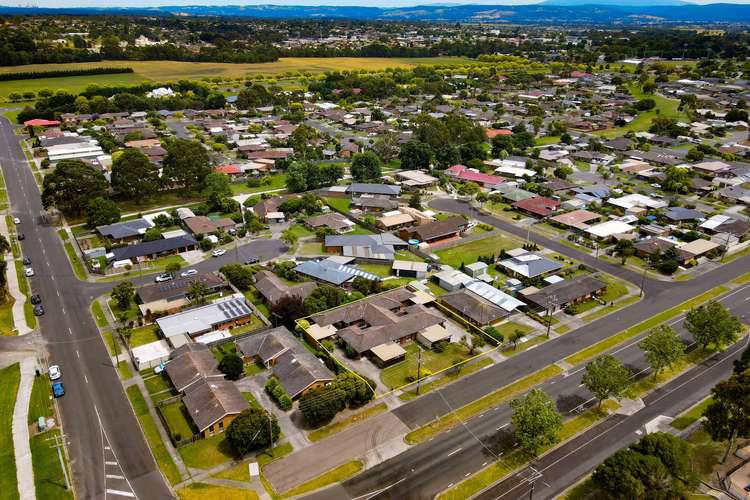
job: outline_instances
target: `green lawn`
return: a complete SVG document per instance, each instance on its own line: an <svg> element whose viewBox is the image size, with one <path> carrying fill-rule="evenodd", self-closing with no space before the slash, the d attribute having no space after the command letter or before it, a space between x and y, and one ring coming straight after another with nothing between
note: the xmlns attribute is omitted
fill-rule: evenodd
<svg viewBox="0 0 750 500"><path fill-rule="evenodd" d="M309 433L308 438L314 442L328 437L352 425L357 424L388 409L385 403L381 403L379 404L368 408L359 412L353 414L345 418L325 426Z"/></svg>
<svg viewBox="0 0 750 500"><path fill-rule="evenodd" d="M158 341L159 337L157 333L157 325L147 325L142 327L136 328L130 331L129 338L130 347L136 347Z"/></svg>
<svg viewBox="0 0 750 500"><path fill-rule="evenodd" d="M497 256L501 249L509 250L521 246L523 242L512 236L501 234L493 234L490 236L475 240L437 251L435 253L440 259L440 264L446 264L458 268L463 263L467 265L476 262L480 256L495 254Z"/></svg>
<svg viewBox="0 0 750 500"><path fill-rule="evenodd" d="M2 390L0 394L0 489L4 498L11 499L19 498L17 487L16 469L12 433L12 424L14 408L20 380L20 371L18 362L0 370L0 386Z"/></svg>
<svg viewBox="0 0 750 500"><path fill-rule="evenodd" d="M174 438L179 435L179 439L187 439L197 431L191 423L190 418L184 403L180 402L176 402L160 407L159 410L167 423L168 430Z"/></svg>
<svg viewBox="0 0 750 500"><path fill-rule="evenodd" d="M147 80L140 75L133 73L124 73L122 74L74 76L21 80L4 81L0 82L0 96L6 99L10 93L22 93L28 91L37 92L44 89L48 89L56 92L61 90L77 94L83 91L90 85L108 86L117 85L136 85Z"/></svg>
<svg viewBox="0 0 750 500"><path fill-rule="evenodd" d="M314 236L316 234L304 225L298 223L291 226L289 230L299 238L302 238Z"/></svg>
<svg viewBox="0 0 750 500"><path fill-rule="evenodd" d="M102 307L98 300L95 300L91 306L91 311L96 323L99 327L103 328L108 326L108 322L106 316Z"/></svg>
<svg viewBox="0 0 750 500"><path fill-rule="evenodd" d="M185 446L181 447L178 451L187 467L202 469L210 469L228 461L234 457L223 432L194 442Z"/></svg>
<svg viewBox="0 0 750 500"><path fill-rule="evenodd" d="M158 431L157 425L148 409L146 402L138 386L132 385L126 390L128 397L135 412L150 448L161 470L172 485L176 484L181 481L180 473L170 455Z"/></svg>
<svg viewBox="0 0 750 500"><path fill-rule="evenodd" d="M202 483L197 482L176 490L179 500L258 500L259 496L254 490Z"/></svg>
<svg viewBox="0 0 750 500"><path fill-rule="evenodd" d="M120 309L117 303L114 299L108 300L108 305L110 309L114 315L117 320L119 316L124 316L124 321L127 322L135 320L139 315L140 311L136 303L131 303L128 308L124 310Z"/></svg>
<svg viewBox="0 0 750 500"><path fill-rule="evenodd" d="M66 488L65 475L61 465L57 449L53 447L54 439L60 435L60 429L53 429L30 438L30 444L36 494L38 499L73 499L73 493ZM63 451L63 463L67 466Z"/></svg>
<svg viewBox="0 0 750 500"><path fill-rule="evenodd" d="M413 253L407 250L400 250L396 252L396 260L410 261L417 262L424 262L424 259Z"/></svg>
<svg viewBox="0 0 750 500"><path fill-rule="evenodd" d="M481 359L476 360L469 364L462 364L459 369L446 371L441 377L419 385L419 395L416 391L416 385L413 385L403 391L399 398L404 401L408 401L414 399L419 396L450 383L461 377L466 376L481 369L493 364L493 360L486 356Z"/></svg>
<svg viewBox="0 0 750 500"><path fill-rule="evenodd" d="M125 359L118 362L117 369L121 379L124 381L128 380L133 377L133 374L129 364Z"/></svg>
<svg viewBox="0 0 750 500"><path fill-rule="evenodd" d="M391 265L385 264L379 264L361 263L355 266L366 272L382 277L386 277L391 275Z"/></svg>
<svg viewBox="0 0 750 500"><path fill-rule="evenodd" d="M144 376L144 383L148 392L154 403L173 396L176 395L176 391L166 376L162 372L162 374L148 376Z"/></svg>
<svg viewBox="0 0 750 500"><path fill-rule="evenodd" d="M525 324L518 323L510 321L508 321L494 327L503 335L505 339L509 339L512 334L516 331L519 330L526 334L532 331L532 328Z"/></svg>
<svg viewBox="0 0 750 500"><path fill-rule="evenodd" d="M52 397L51 386L48 378L44 374L34 378L29 404L28 424L35 424L40 416L47 418L56 416Z"/></svg>
<svg viewBox="0 0 750 500"><path fill-rule="evenodd" d="M258 187L250 187L243 183L234 183L230 185L233 195L246 194L252 194L267 191L282 189L286 187L286 176L282 173L270 175L271 183L269 184L264 184Z"/></svg>
<svg viewBox="0 0 750 500"><path fill-rule="evenodd" d="M409 376L416 377L419 351L421 350L421 368L423 371L423 378L428 373L435 373L450 367L453 361L457 359L463 360L469 358L468 350L464 345L456 343L446 343L443 348L443 352L439 352L423 349L415 342L405 347L407 352L406 359L401 362L383 369L380 374L381 380L383 384L392 389L408 383L407 378Z"/></svg>
<svg viewBox="0 0 750 500"><path fill-rule="evenodd" d="M671 422L671 426L679 430L683 430L702 417L703 413L713 400L712 397L708 397L699 403L680 415Z"/></svg>
<svg viewBox="0 0 750 500"><path fill-rule="evenodd" d="M539 335L524 342L519 342L515 348L512 344L506 347L501 351L504 356L513 356L540 344L548 340L545 335Z"/></svg>
<svg viewBox="0 0 750 500"><path fill-rule="evenodd" d="M309 241L301 243L298 247L297 253L302 256L310 256L321 255L325 254L322 243L318 241Z"/></svg>
<svg viewBox="0 0 750 500"><path fill-rule="evenodd" d="M334 483L342 482L347 479L359 473L362 469L364 465L361 461L354 460L333 469L325 473L310 481L304 483L284 493L285 496L289 497L301 495L314 491Z"/></svg>
<svg viewBox="0 0 750 500"><path fill-rule="evenodd" d="M323 199L329 206L339 211L347 213L350 211L351 201L347 198L335 198L327 197Z"/></svg>
<svg viewBox="0 0 750 500"><path fill-rule="evenodd" d="M64 247L67 254L75 275L78 279L82 280L86 280L87 274L84 266L74 249L71 242L67 241L64 243Z"/></svg>

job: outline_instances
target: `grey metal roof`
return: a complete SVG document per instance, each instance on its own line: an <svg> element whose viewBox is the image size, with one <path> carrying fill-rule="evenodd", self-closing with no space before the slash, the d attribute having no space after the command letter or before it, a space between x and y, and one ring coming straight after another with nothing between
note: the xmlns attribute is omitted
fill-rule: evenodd
<svg viewBox="0 0 750 500"><path fill-rule="evenodd" d="M378 276L361 270L355 267L339 264L331 260L326 259L321 261L306 261L296 266L295 271L336 285L340 285L358 276L369 280L378 281L382 278Z"/></svg>
<svg viewBox="0 0 750 500"><path fill-rule="evenodd" d="M524 276L528 278L532 278L549 272L557 270L563 267L559 262L550 259L536 252L529 252L524 254L500 261L499 264L504 267Z"/></svg>
<svg viewBox="0 0 750 500"><path fill-rule="evenodd" d="M326 235L325 240L325 247L353 246L365 246L374 247L387 245L394 246L407 246L407 243L399 238L389 233L380 233L382 234L364 235Z"/></svg>
<svg viewBox="0 0 750 500"><path fill-rule="evenodd" d="M182 334L195 335L212 329L218 325L248 316L252 313L244 297L233 296L229 298L199 307L185 310L179 313L157 319L156 321L166 338Z"/></svg>
<svg viewBox="0 0 750 500"><path fill-rule="evenodd" d="M380 184L352 183L346 190L347 193L357 193L376 194L394 196L398 196L401 190L401 186L397 185Z"/></svg>
<svg viewBox="0 0 750 500"><path fill-rule="evenodd" d="M122 260L150 255L179 249L197 245L197 241L191 236L185 235L176 237L156 240L128 246L113 249L114 260Z"/></svg>
<svg viewBox="0 0 750 500"><path fill-rule="evenodd" d="M132 220L119 222L108 225L97 226L96 228L98 232L104 236L114 239L121 239L141 235L153 225L150 222L142 218Z"/></svg>

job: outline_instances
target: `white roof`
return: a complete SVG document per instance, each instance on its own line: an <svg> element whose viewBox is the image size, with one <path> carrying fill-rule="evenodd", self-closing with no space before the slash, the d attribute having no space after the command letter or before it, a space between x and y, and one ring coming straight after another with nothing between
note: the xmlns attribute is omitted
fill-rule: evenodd
<svg viewBox="0 0 750 500"><path fill-rule="evenodd" d="M138 360L139 364L147 363L151 361L157 360L168 357L171 351L167 342L164 339L139 346L132 349L133 356Z"/></svg>
<svg viewBox="0 0 750 500"><path fill-rule="evenodd" d="M731 217L717 214L713 216L701 224L700 225L701 228L710 229L714 229L723 224L733 219Z"/></svg>
<svg viewBox="0 0 750 500"><path fill-rule="evenodd" d="M635 193L617 198L609 198L607 203L627 209L629 209L637 206L654 209L663 208L669 205L666 202L654 199L640 194Z"/></svg>
<svg viewBox="0 0 750 500"><path fill-rule="evenodd" d="M553 284L558 283L563 281L565 280L561 277L557 275L553 275L546 277L542 280L550 284Z"/></svg>
<svg viewBox="0 0 750 500"><path fill-rule="evenodd" d="M532 177L537 174L533 170L529 170L529 169L511 166L501 166L495 169L496 173L508 175L516 177Z"/></svg>
<svg viewBox="0 0 750 500"><path fill-rule="evenodd" d="M240 294L236 294L217 301L214 303L190 309L171 315L157 319L156 321L165 337L169 338L182 334L195 335L212 330L214 326L248 316L253 313L248 306L244 297Z"/></svg>
<svg viewBox="0 0 750 500"><path fill-rule="evenodd" d="M397 270L403 270L421 272L427 272L428 268L428 264L424 262L409 261L403 260L394 260L392 265L392 269Z"/></svg>
<svg viewBox="0 0 750 500"><path fill-rule="evenodd" d="M624 222L616 220L611 220L591 226L585 231L595 236L605 238L617 234L630 232L634 230L634 227Z"/></svg>
<svg viewBox="0 0 750 500"><path fill-rule="evenodd" d="M231 337L230 331L225 330L219 330L195 337L195 341L199 343L206 344L222 339Z"/></svg>
<svg viewBox="0 0 750 500"><path fill-rule="evenodd" d="M508 313L525 304L523 302L482 281L475 280L465 285L466 288L503 309Z"/></svg>

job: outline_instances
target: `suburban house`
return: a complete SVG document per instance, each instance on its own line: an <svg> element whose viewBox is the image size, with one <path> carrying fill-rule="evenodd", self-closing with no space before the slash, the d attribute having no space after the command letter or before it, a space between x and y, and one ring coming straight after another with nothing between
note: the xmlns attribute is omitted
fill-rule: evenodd
<svg viewBox="0 0 750 500"><path fill-rule="evenodd" d="M516 209L536 217L546 217L555 212L560 204L559 200L540 196L535 197L522 200L515 202L512 206Z"/></svg>
<svg viewBox="0 0 750 500"><path fill-rule="evenodd" d="M369 196L371 197L394 198L399 197L401 190L401 186L397 185L379 184L353 183L347 187L345 192L352 198Z"/></svg>
<svg viewBox="0 0 750 500"><path fill-rule="evenodd" d="M545 310L549 308L553 311L558 308L562 309L569 305L582 302L596 296L600 295L606 291L607 284L603 281L588 275L584 275L573 279L560 281L523 296L524 300L528 303L530 308L537 310Z"/></svg>
<svg viewBox="0 0 750 500"><path fill-rule="evenodd" d="M290 285L281 280L277 275L270 271L263 270L254 274L254 286L268 304L276 304L283 298L292 296L304 300L316 288L316 284L311 282L306 282L293 285Z"/></svg>
<svg viewBox="0 0 750 500"><path fill-rule="evenodd" d="M450 309L470 322L480 327L487 326L505 318L509 315L507 311L501 308L466 288L463 288L458 290L448 293L440 297L440 303Z"/></svg>
<svg viewBox="0 0 750 500"><path fill-rule="evenodd" d="M198 243L196 239L189 235L168 238L160 239L117 248L113 248L111 253L107 254L107 260L118 262L126 260L141 260L152 259L166 255L172 255L193 250L198 247Z"/></svg>
<svg viewBox="0 0 750 500"><path fill-rule="evenodd" d="M585 232L593 239L601 241L608 241L617 236L632 233L636 228L628 223L618 220L612 219L589 227L585 229Z"/></svg>
<svg viewBox="0 0 750 500"><path fill-rule="evenodd" d="M217 360L207 346L202 344L188 343L174 350L165 368L166 373L177 392L181 394L181 398L190 417L201 435L205 437L224 431L235 417L249 406L239 390L233 383L224 380L224 375L217 369Z"/></svg>
<svg viewBox="0 0 750 500"><path fill-rule="evenodd" d="M388 212L384 213L377 221L377 226L383 230L390 231L402 228L413 223L414 219L411 215L397 211Z"/></svg>
<svg viewBox="0 0 750 500"><path fill-rule="evenodd" d="M367 212L378 212L389 211L398 208L398 202L394 199L371 197L352 197L350 208L357 209Z"/></svg>
<svg viewBox="0 0 750 500"><path fill-rule="evenodd" d="M205 216L195 216L182 220L183 224L188 231L196 236L201 235L205 235L216 232L220 230L227 231L233 230L236 226L236 224L232 219L226 218L212 219Z"/></svg>
<svg viewBox="0 0 750 500"><path fill-rule="evenodd" d="M295 268L296 272L302 274L322 283L331 284L338 286L349 284L357 277L361 277L373 281L380 281L380 277L374 274L366 272L349 264L353 259L336 257L328 257L330 258L319 260L310 260L299 263Z"/></svg>
<svg viewBox="0 0 750 500"><path fill-rule="evenodd" d="M468 221L464 218L460 216L452 216L440 221L436 221L405 228L400 231L399 236L404 240L414 239L431 245L437 245L459 239L461 235L468 227Z"/></svg>
<svg viewBox="0 0 750 500"><path fill-rule="evenodd" d="M180 277L169 282L149 284L138 288L136 292L139 303L138 307L143 315L165 312L175 312L190 304L188 293L190 286L195 282L200 282L204 284L210 294L216 293L228 287L227 282L216 274L208 272L199 275L187 277Z"/></svg>
<svg viewBox="0 0 750 500"><path fill-rule="evenodd" d="M389 233L381 233L383 234L361 235L328 235L325 237L324 244L325 251L331 253L337 253L343 256L376 261L394 261L396 250L405 250L409 245L404 241Z"/></svg>
<svg viewBox="0 0 750 500"><path fill-rule="evenodd" d="M508 252L510 258L498 262L498 265L504 268L507 274L513 277L536 278L556 271L564 267L559 262L552 260L537 252L530 252L520 249L515 249L517 250Z"/></svg>
<svg viewBox="0 0 750 500"><path fill-rule="evenodd" d="M337 212L333 212L307 218L305 222L311 229L316 230L320 228L327 228L339 234L345 233L351 231L355 228L356 224L345 216Z"/></svg>
<svg viewBox="0 0 750 500"><path fill-rule="evenodd" d="M321 387L334 380L335 376L325 365L322 361L301 345L285 327L281 326L240 340L236 343L238 351L245 360L263 364L266 368L270 368L288 395L294 399L310 391Z"/></svg>
<svg viewBox="0 0 750 500"><path fill-rule="evenodd" d="M504 182L506 180L503 177L487 174L481 172L463 165L454 165L445 171L446 175L450 176L458 181L465 182L473 182L485 187L493 186Z"/></svg>
<svg viewBox="0 0 750 500"><path fill-rule="evenodd" d="M237 294L209 304L185 310L175 314L158 318L156 322L164 336L171 341L175 337L191 338L209 332L229 329L249 322L252 318L252 312L243 295Z"/></svg>
<svg viewBox="0 0 750 500"><path fill-rule="evenodd" d="M580 230L584 230L589 227L589 222L598 221L602 218L601 214L581 209L568 212L550 217L550 221L570 229Z"/></svg>
<svg viewBox="0 0 750 500"><path fill-rule="evenodd" d="M406 171L402 171L395 174L396 179L401 182L402 185L412 188L428 188L437 185L438 179L419 170L408 170Z"/></svg>
<svg viewBox="0 0 750 500"><path fill-rule="evenodd" d="M253 213L263 222L268 223L283 222L285 218L284 214L279 211L279 207L286 201L298 197L298 195L281 195L279 196L274 196L258 202L252 208Z"/></svg>
<svg viewBox="0 0 750 500"><path fill-rule="evenodd" d="M107 225L97 226L96 231L102 236L106 238L114 244L131 243L140 241L147 230L154 226L150 221L143 218L139 218L128 221L119 222Z"/></svg>
<svg viewBox="0 0 750 500"><path fill-rule="evenodd" d="M436 311L427 308L424 304L431 302L433 297L423 293L414 293L404 288L401 288L373 296L312 316L310 320L320 327L331 325L336 329L335 335L345 343L352 352L359 356L368 354L378 365L384 365L403 355L403 345L415 340L420 333L433 326L443 326L447 319Z"/></svg>

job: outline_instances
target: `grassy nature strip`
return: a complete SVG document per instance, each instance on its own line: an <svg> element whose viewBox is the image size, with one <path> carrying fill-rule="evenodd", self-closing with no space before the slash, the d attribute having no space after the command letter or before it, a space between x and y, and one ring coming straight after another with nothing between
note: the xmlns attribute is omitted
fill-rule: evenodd
<svg viewBox="0 0 750 500"><path fill-rule="evenodd" d="M657 314L646 320L586 348L564 359L564 361L572 365L576 365L591 359L619 344L628 340L644 332L661 324L684 311L708 301L728 291L727 286L719 286L678 305Z"/></svg>
<svg viewBox="0 0 750 500"><path fill-rule="evenodd" d="M348 426L356 424L371 417L381 413L387 410L387 406L384 402L374 406L373 406L339 421L330 424L309 433L308 439L313 442L326 438L347 428Z"/></svg>
<svg viewBox="0 0 750 500"><path fill-rule="evenodd" d="M414 430L404 437L407 444L417 444L458 425L462 422L474 416L500 404L512 397L529 389L549 379L562 373L562 369L554 364L520 379L464 406Z"/></svg>
<svg viewBox="0 0 750 500"><path fill-rule="evenodd" d="M506 454L499 460L486 467L465 480L437 495L437 500L456 500L468 498L495 483L523 466L529 461L529 457L521 449L517 448ZM607 411L603 411L596 408L593 408L564 422L560 435L560 441L542 450L542 454L555 448L589 428L608 415ZM620 406L613 401L606 401L603 405L604 410L613 410Z"/></svg>
<svg viewBox="0 0 750 500"><path fill-rule="evenodd" d="M320 489L334 483L342 482L358 473L363 469L364 463L358 460L354 460L335 468L313 479L283 493L283 497L294 497Z"/></svg>

